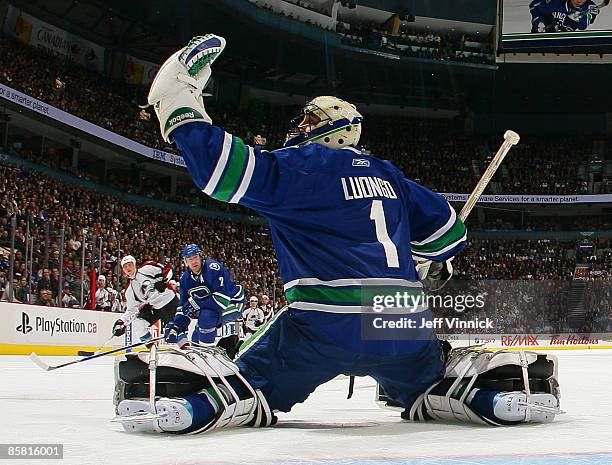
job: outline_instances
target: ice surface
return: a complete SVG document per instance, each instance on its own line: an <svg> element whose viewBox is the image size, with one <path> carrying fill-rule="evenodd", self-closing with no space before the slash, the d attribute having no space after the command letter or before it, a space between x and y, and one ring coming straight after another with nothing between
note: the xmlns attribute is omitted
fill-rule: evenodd
<svg viewBox="0 0 612 465"><path fill-rule="evenodd" d="M111 399L113 388L112 358L104 358L46 373L25 357L0 355L0 443L64 443L64 460L1 460L0 465L52 464L59 465L171 465L267 463L367 465L469 465L612 465L612 427L610 387L612 383L612 350L586 351L559 351L562 406L568 412L551 424L500 428L434 423L413 423L400 421L398 412L378 408L373 401L374 383L370 378L357 379L354 398L346 400L348 380L334 380L322 386L303 404L297 405L291 413L279 415L279 425L266 429L241 428L194 436L136 435L124 433L120 424L108 423L114 414ZM66 357L49 357L44 360L60 363L70 359Z"/></svg>

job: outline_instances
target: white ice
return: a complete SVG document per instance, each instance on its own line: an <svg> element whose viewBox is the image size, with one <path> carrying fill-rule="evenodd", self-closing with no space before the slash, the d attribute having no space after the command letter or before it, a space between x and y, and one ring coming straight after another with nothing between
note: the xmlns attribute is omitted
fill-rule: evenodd
<svg viewBox="0 0 612 465"><path fill-rule="evenodd" d="M397 411L381 409L373 403L374 383L370 378L357 379L354 398L346 400L348 380L334 380L322 386L303 404L297 405L291 413L279 414L279 424L274 428L221 430L214 433L194 436L136 435L124 433L120 424L107 422L114 415L111 397L113 389L112 358L104 358L46 373L24 356L0 356L0 443L64 443L64 460L0 460L0 465L50 464L63 465L171 465L260 463L375 464L410 464L543 465L572 463L612 465L612 422L611 418L612 351L559 351L562 406L568 413L551 424L501 428L435 423L413 423L401 421ZM70 359L66 357L48 357L47 361L59 363Z"/></svg>

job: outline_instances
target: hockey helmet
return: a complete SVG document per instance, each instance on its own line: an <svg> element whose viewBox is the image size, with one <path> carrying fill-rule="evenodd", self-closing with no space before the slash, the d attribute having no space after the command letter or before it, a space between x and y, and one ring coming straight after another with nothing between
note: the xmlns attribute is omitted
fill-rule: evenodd
<svg viewBox="0 0 612 465"><path fill-rule="evenodd" d="M291 120L290 128L284 146L286 147L304 145L312 143L317 143L332 148L337 149L349 146L355 146L359 141L361 130L362 115L357 111L355 105L333 96L320 96L307 103L298 116Z"/></svg>
<svg viewBox="0 0 612 465"><path fill-rule="evenodd" d="M198 245L194 244L188 244L183 248L182 255L183 259L185 259L194 255L201 255L202 251Z"/></svg>
<svg viewBox="0 0 612 465"><path fill-rule="evenodd" d="M187 245L183 248L182 255L185 266L189 266L187 260L188 258L196 255L200 257L201 261L200 263L203 262L202 252L201 248L197 245L192 243ZM200 266L196 265L196 270L191 269L196 273L199 273L199 267Z"/></svg>
<svg viewBox="0 0 612 465"><path fill-rule="evenodd" d="M133 263L135 267L136 265L136 259L131 255L127 255L123 257L120 263L122 269L127 263Z"/></svg>

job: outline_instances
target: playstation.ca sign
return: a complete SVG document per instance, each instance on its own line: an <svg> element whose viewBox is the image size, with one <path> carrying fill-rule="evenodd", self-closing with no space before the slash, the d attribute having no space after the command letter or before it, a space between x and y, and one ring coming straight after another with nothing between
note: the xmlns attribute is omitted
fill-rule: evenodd
<svg viewBox="0 0 612 465"><path fill-rule="evenodd" d="M22 315L21 324L16 327L16 330L24 334L27 334L33 330L32 326L30 326L29 321L30 320L29 315L22 311Z"/></svg>

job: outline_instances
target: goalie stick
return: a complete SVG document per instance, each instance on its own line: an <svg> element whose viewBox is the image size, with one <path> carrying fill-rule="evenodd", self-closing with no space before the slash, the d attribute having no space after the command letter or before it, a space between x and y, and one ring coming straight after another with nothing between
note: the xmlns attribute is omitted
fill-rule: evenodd
<svg viewBox="0 0 612 465"><path fill-rule="evenodd" d="M75 364L84 362L108 355L114 354L126 350L150 344L165 339L162 337L146 340L148 341L133 344L115 349L79 359L59 365L50 365L45 362L34 352L31 353L30 358L37 366L46 371L50 371L54 370Z"/></svg>
<svg viewBox="0 0 612 465"><path fill-rule="evenodd" d="M504 134L504 141L491 161L489 165L481 177L459 213L459 217L464 223L480 197L500 166L510 149L519 142L520 136L515 132L511 130L507 130ZM422 280L426 277L432 262L431 260L425 260L417 258L415 260L416 270L420 280Z"/></svg>
<svg viewBox="0 0 612 465"><path fill-rule="evenodd" d="M493 177L512 146L516 145L519 141L520 137L515 131L507 130L504 135L504 141L483 174L461 210L459 216L462 221L465 221L485 189Z"/></svg>

